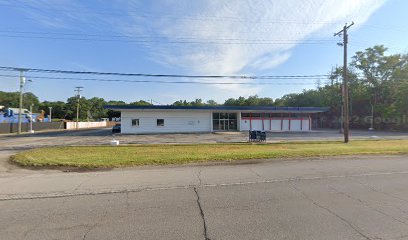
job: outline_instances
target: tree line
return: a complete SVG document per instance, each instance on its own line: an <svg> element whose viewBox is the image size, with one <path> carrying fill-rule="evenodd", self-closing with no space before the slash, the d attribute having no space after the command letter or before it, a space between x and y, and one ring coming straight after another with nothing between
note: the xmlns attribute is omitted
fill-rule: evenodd
<svg viewBox="0 0 408 240"><path fill-rule="evenodd" d="M387 48L382 45L377 45L355 53L348 67L350 113L351 127L358 128L367 128L371 126L371 115L373 115L374 129L408 129L408 54L387 54ZM181 100L176 101L170 105L179 106L216 106L220 105L233 106L274 106L305 107L309 106L322 107L330 107L330 111L322 116L321 127L339 127L342 110L342 66L330 71L328 80L323 83L319 83L316 89L304 90L300 93L293 93L274 100L268 97L260 97L256 95L247 97L229 98L224 103L220 104L213 100L204 101L198 98L193 101ZM94 119L120 117L120 113L110 110L103 109L105 105L152 105L148 101L140 100L136 102L126 103L122 101L106 101L102 98L94 97L88 99L81 96L80 103L80 119ZM24 93L24 108L28 108L32 103L35 111L44 110L48 115L49 107L52 107L52 114L54 118L69 119L75 119L76 115L77 97L68 98L65 102L61 101L46 101L40 102L33 93ZM8 107L18 107L19 92L0 92L0 105Z"/></svg>
<svg viewBox="0 0 408 240"><path fill-rule="evenodd" d="M393 54L387 55L387 48L382 45L377 45L355 53L348 67L347 75L349 82L350 121L351 127L358 128L369 128L373 122L375 129L402 130L408 130L408 54ZM342 108L342 67L339 67L330 72L329 80L323 86L319 86L315 89L307 90L297 94L289 94L275 100L274 105L279 106L325 106L330 107L330 111L325 114L325 127L334 127L339 124Z"/></svg>

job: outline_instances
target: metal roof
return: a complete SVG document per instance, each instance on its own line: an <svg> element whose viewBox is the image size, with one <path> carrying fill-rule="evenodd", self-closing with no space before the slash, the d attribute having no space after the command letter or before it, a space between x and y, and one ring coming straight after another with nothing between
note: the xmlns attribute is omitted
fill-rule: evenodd
<svg viewBox="0 0 408 240"><path fill-rule="evenodd" d="M229 111L233 110L238 111L260 111L283 112L295 112L300 113L304 112L311 113L325 112L330 109L327 107L285 107L263 106L184 106L162 105L136 106L137 105L108 105L104 107L106 109L119 110L199 110L222 111Z"/></svg>

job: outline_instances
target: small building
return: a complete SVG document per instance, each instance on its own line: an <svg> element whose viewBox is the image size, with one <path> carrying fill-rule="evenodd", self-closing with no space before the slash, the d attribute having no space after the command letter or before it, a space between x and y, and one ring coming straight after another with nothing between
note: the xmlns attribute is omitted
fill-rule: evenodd
<svg viewBox="0 0 408 240"><path fill-rule="evenodd" d="M207 132L226 131L246 131L250 130L271 131L312 131L312 118L314 114L328 111L328 108L314 107L282 107L260 106L186 106L152 105L154 106L109 105L104 108L121 112L121 133L126 134L167 133Z"/></svg>

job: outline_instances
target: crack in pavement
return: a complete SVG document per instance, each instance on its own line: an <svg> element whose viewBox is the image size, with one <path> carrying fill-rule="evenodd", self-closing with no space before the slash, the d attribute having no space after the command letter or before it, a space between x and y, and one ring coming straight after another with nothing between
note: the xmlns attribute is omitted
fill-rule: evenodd
<svg viewBox="0 0 408 240"><path fill-rule="evenodd" d="M129 192L126 192L126 208L129 212L130 205L129 200Z"/></svg>
<svg viewBox="0 0 408 240"><path fill-rule="evenodd" d="M365 202L359 198L351 196L351 195L341 191L331 186L327 186L335 192L342 195L347 197L347 198L351 199L360 203L364 206L373 210L400 223L406 225L408 225L407 222L401 220L393 216L378 209Z"/></svg>
<svg viewBox="0 0 408 240"><path fill-rule="evenodd" d="M97 222L90 227L84 234L82 238L82 240L85 240L88 234L103 221L104 217L105 219L108 213L108 210L106 210L103 215L98 222Z"/></svg>
<svg viewBox="0 0 408 240"><path fill-rule="evenodd" d="M25 232L23 236L23 239L27 239L27 238L29 234L30 233L36 230L42 223L43 222L40 222L38 223L34 226Z"/></svg>
<svg viewBox="0 0 408 240"><path fill-rule="evenodd" d="M407 199L401 198L392 194L376 189L368 184L360 182L361 181L356 180L356 182L360 184L365 187L366 187L373 192L378 193L390 198L396 199L402 202L407 203L408 201ZM394 205L390 205L389 203L385 201L386 202L382 201L386 204L394 208L395 208L400 211L406 215L408 215L408 211L405 210L399 207Z"/></svg>
<svg viewBox="0 0 408 240"><path fill-rule="evenodd" d="M87 177L76 186L73 190L73 192L76 192L86 181L90 180L91 176L89 176Z"/></svg>
<svg viewBox="0 0 408 240"><path fill-rule="evenodd" d="M308 200L314 205L322 209L341 220L341 221L347 225L357 233L364 238L368 240L373 240L362 232L359 228L355 226L350 222L346 219L342 217L330 209L320 204L311 198L305 193L293 184L291 184L292 188L293 188L299 193L306 199Z"/></svg>
<svg viewBox="0 0 408 240"><path fill-rule="evenodd" d="M200 196L199 195L196 187L193 188L193 189L196 195L197 199L196 199L198 207L200 211L200 213L203 223L204 239L206 240L210 240L210 237L209 239L208 234L206 222L204 212L202 208L200 200Z"/></svg>
<svg viewBox="0 0 408 240"><path fill-rule="evenodd" d="M199 186L203 185L202 184L202 180L201 177L202 169L199 169L198 174L197 172L197 177L199 181Z"/></svg>
<svg viewBox="0 0 408 240"><path fill-rule="evenodd" d="M257 172L250 167L248 167L248 170L257 176L257 177L262 178L262 176Z"/></svg>
<svg viewBox="0 0 408 240"><path fill-rule="evenodd" d="M85 233L82 238L82 240L85 240L90 231L94 229L97 225L97 223L96 223L90 227Z"/></svg>
<svg viewBox="0 0 408 240"><path fill-rule="evenodd" d="M181 186L159 187L145 187L124 189L110 190L112 189L89 192L62 192L40 193L12 194L0 194L0 201L23 200L39 199L48 198L55 198L70 197L92 195L114 194L130 192L153 191L167 190L182 189L188 189L193 187L196 185L185 185ZM229 183L207 184L202 184L201 187L219 187L238 186L255 184L278 183L288 182L305 181L324 180L329 179L350 178L361 177L380 176L385 175L404 174L408 174L405 170L404 172L374 172L358 174L348 175L335 175L319 177L305 177L303 178L299 177L280 179L274 179L258 181L237 182Z"/></svg>
<svg viewBox="0 0 408 240"><path fill-rule="evenodd" d="M377 189L366 183L363 183L357 180L356 181L356 182L366 187L372 191L375 192L382 194L388 197L394 198L404 202L408 203L408 199L405 199L394 195L383 191L381 191Z"/></svg>

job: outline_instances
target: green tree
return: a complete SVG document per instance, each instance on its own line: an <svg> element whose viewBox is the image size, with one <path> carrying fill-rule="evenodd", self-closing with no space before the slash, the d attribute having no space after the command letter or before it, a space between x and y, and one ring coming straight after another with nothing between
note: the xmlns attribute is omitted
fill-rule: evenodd
<svg viewBox="0 0 408 240"><path fill-rule="evenodd" d="M0 105L7 107L18 108L19 106L20 93L18 92L6 92L0 91ZM33 106L33 110L36 111L38 110L38 105L39 107L40 102L37 96L31 92L27 92L23 94L23 108L29 109L32 104Z"/></svg>
<svg viewBox="0 0 408 240"><path fill-rule="evenodd" d="M43 101L45 102L40 103L39 107L39 111L44 110L47 116L48 114L49 116L49 107L52 107L52 118L63 119L65 119L66 115L65 107L65 103L61 101L51 102L47 101Z"/></svg>
<svg viewBox="0 0 408 240"><path fill-rule="evenodd" d="M94 97L92 98L87 100L89 107L89 117L95 120L98 120L102 118L106 118L107 116L107 110L103 107L108 104L106 102L103 98Z"/></svg>
<svg viewBox="0 0 408 240"><path fill-rule="evenodd" d="M128 105L144 106L148 106L152 105L152 104L148 102L143 100L138 100L140 101L132 102Z"/></svg>

